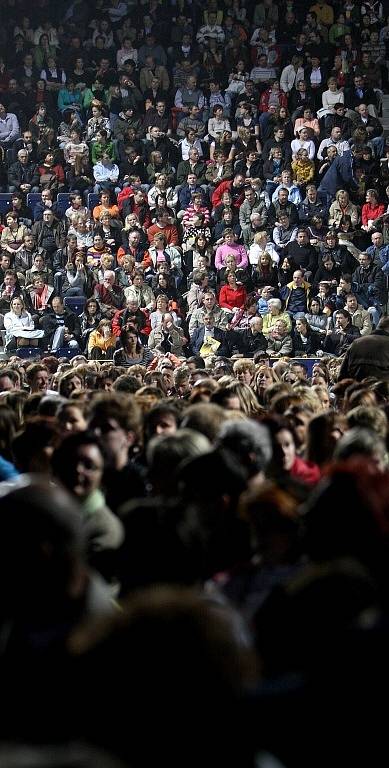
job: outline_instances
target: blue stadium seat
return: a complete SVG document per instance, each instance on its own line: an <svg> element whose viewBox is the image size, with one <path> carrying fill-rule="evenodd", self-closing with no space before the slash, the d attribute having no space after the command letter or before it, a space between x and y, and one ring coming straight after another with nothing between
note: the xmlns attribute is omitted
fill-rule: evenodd
<svg viewBox="0 0 389 768"><path fill-rule="evenodd" d="M75 349L70 347L62 347L57 349L55 353L52 352L51 354L56 354L54 355L58 358L65 357L65 358L70 359L82 353L79 349Z"/></svg>
<svg viewBox="0 0 389 768"><path fill-rule="evenodd" d="M23 359L34 358L41 358L42 351L37 347L19 347L11 353Z"/></svg>
<svg viewBox="0 0 389 768"><path fill-rule="evenodd" d="M86 301L86 298L81 296L77 297L64 297L64 304L66 307L77 315L81 315L84 310L85 305Z"/></svg>
<svg viewBox="0 0 389 768"><path fill-rule="evenodd" d="M87 206L90 211L94 211L92 209L100 203L100 197L98 194L94 193L89 193L87 199Z"/></svg>
<svg viewBox="0 0 389 768"><path fill-rule="evenodd" d="M4 215L9 209L11 204L12 197L12 193L0 193L0 214Z"/></svg>
<svg viewBox="0 0 389 768"><path fill-rule="evenodd" d="M33 218L35 218L35 209L36 205L42 201L42 197L41 193L28 193L27 196L26 200L27 204L31 209L33 214Z"/></svg>
<svg viewBox="0 0 389 768"><path fill-rule="evenodd" d="M62 217L64 216L66 211L70 206L70 193L58 193L57 198L57 206L58 214Z"/></svg>

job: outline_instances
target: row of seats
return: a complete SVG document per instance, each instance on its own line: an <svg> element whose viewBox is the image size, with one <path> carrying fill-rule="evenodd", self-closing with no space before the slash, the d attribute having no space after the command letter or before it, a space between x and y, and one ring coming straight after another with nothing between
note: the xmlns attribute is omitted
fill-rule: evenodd
<svg viewBox="0 0 389 768"><path fill-rule="evenodd" d="M57 193L56 201L58 208L58 215L63 216L70 205L70 195L73 193ZM3 215L9 210L12 198L12 193L0 193L0 214ZM26 199L27 205L34 211L35 206L40 202L42 198L41 193L28 193ZM86 204L89 210L92 211L94 207L100 203L100 197L95 193L89 193L86 197Z"/></svg>
<svg viewBox="0 0 389 768"><path fill-rule="evenodd" d="M37 347L19 347L13 351L9 354L14 355L20 358L25 359L42 358L42 350ZM75 350L71 348L67 347L63 347L58 349L55 353L51 352L46 354L54 355L59 358L64 357L71 359L76 355L80 354L80 350Z"/></svg>

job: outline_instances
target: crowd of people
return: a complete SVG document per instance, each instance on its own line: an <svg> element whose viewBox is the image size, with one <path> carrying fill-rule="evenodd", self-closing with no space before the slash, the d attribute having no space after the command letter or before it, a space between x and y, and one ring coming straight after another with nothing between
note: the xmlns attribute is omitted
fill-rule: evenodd
<svg viewBox="0 0 389 768"><path fill-rule="evenodd" d="M0 184L10 196L0 235L0 315L6 352L27 346L54 352L65 347L94 359L146 364L160 354L252 357L255 351L294 356L342 355L356 336L369 334L386 309L389 260L387 225L389 148L379 116L388 77L386 62L387 28L382 3L367 2L345 10L325 4L297 9L272 2L180 3L140 3L142 18L136 19L137 4L74 3L53 15L44 0L32 19L23 3L12 0L2 38L14 42L0 58ZM286 325L274 320L279 302ZM207 328L203 316L212 309Z"/></svg>
<svg viewBox="0 0 389 768"><path fill-rule="evenodd" d="M6 205L0 236L0 584L0 676L5 704L0 730L0 764L6 768L148 768L158 762L176 768L306 768L381 762L388 749L381 701L387 689L389 413L389 319L387 315L389 260L389 146L383 132L381 108L388 84L389 17L381 0L306 3L289 0L44 0L2 0L0 11L0 185Z"/></svg>

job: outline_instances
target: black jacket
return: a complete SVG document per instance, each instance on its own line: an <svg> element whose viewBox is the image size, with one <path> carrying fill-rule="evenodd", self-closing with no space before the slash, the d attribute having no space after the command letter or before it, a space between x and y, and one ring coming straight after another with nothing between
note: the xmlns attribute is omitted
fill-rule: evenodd
<svg viewBox="0 0 389 768"><path fill-rule="evenodd" d="M223 331L216 327L215 327L211 337L220 342L220 345L216 353L219 356L229 357L230 355L229 346L227 340L227 334ZM190 340L192 353L194 355L198 355L204 342L205 330L205 325L195 329Z"/></svg>
<svg viewBox="0 0 389 768"><path fill-rule="evenodd" d="M341 366L339 376L339 380L346 378L353 378L360 382L367 377L373 376L380 380L389 380L389 332L381 330L375 330L370 334L355 340L349 348Z"/></svg>
<svg viewBox="0 0 389 768"><path fill-rule="evenodd" d="M39 186L39 173L37 164L30 162L25 165L23 165L19 160L10 166L8 173L8 182L10 186L14 186L19 191L21 184L29 184L32 186Z"/></svg>
<svg viewBox="0 0 389 768"><path fill-rule="evenodd" d="M40 326L44 331L46 339L50 345L51 343L55 332L59 325L58 321L54 312L51 309L47 314L42 317L40 321ZM78 342L80 343L81 335L80 323L77 315L69 310L65 309L64 314L64 324L68 329L70 334L73 334Z"/></svg>
<svg viewBox="0 0 389 768"><path fill-rule="evenodd" d="M292 333L293 355L299 357L302 355L312 356L315 355L321 343L321 336L319 333L312 330L309 331L307 337L307 343L303 344L300 333L295 330Z"/></svg>

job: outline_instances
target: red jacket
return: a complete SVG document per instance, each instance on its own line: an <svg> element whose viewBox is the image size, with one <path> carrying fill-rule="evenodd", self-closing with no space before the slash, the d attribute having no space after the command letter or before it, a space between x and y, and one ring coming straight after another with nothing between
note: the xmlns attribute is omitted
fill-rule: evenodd
<svg viewBox="0 0 389 768"><path fill-rule="evenodd" d="M154 237L157 234L161 233L165 235L168 245L179 245L179 236L177 228L173 225L168 225L163 228L155 224L147 229L147 235L150 243L153 243Z"/></svg>
<svg viewBox="0 0 389 768"><path fill-rule="evenodd" d="M318 465L312 462L306 461L297 456L291 468L290 472L291 476L295 477L299 479L308 485L315 485L319 482L321 475Z"/></svg>
<svg viewBox="0 0 389 768"><path fill-rule="evenodd" d="M385 213L385 207L383 204L379 204L373 207L370 203L365 203L362 207L361 216L362 220L362 224L366 226L369 220L374 220Z"/></svg>
<svg viewBox="0 0 389 768"><path fill-rule="evenodd" d="M259 104L259 108L261 112L266 112L268 111L270 95L271 93L271 87L262 93ZM288 105L287 96L282 90L278 94L279 103L279 107L283 107L287 108Z"/></svg>
<svg viewBox="0 0 389 768"><path fill-rule="evenodd" d="M227 309L240 308L244 307L247 298L247 294L246 290L243 285L238 285L236 290L231 288L229 285L223 285L220 291L219 298L219 306Z"/></svg>
<svg viewBox="0 0 389 768"><path fill-rule="evenodd" d="M225 191L230 191L233 184L233 180L226 180L228 181L221 182L214 191L211 199L213 208L215 208L222 203L222 196ZM233 206L239 208L242 203L244 199L244 193L242 188L241 193L237 196L233 196Z"/></svg>

